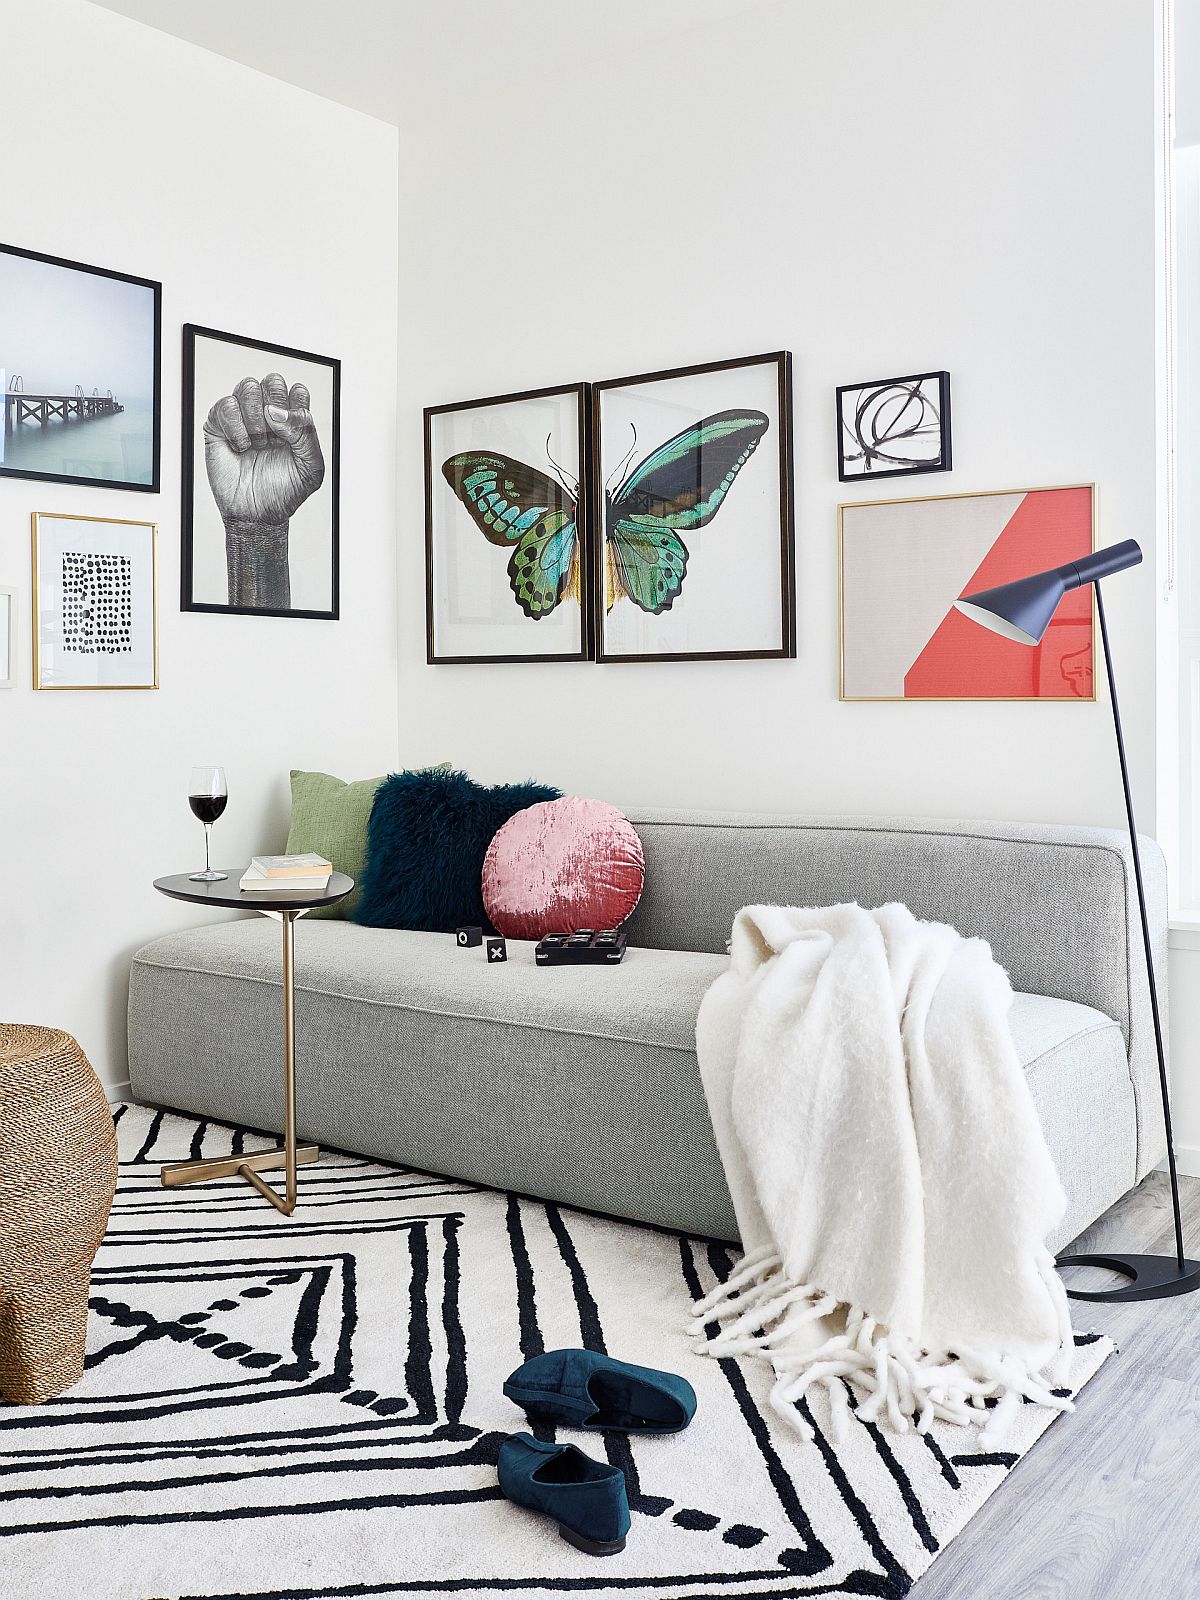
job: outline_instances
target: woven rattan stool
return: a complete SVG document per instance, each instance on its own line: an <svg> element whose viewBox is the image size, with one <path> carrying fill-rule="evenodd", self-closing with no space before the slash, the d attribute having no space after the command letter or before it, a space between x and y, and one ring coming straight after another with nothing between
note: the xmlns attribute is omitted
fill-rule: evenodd
<svg viewBox="0 0 1200 1600"><path fill-rule="evenodd" d="M101 1085L82 1050L68 1033L47 1027L0 1024L0 1395L13 1404L37 1404L78 1382L83 1371L90 1265L104 1234L115 1187L117 1164L115 1128Z"/></svg>

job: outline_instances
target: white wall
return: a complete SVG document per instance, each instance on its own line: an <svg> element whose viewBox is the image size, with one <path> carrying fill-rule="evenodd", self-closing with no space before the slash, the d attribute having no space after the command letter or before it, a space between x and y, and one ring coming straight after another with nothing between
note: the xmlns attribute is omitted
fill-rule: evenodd
<svg viewBox="0 0 1200 1600"><path fill-rule="evenodd" d="M192 863L200 841L183 799L188 765L223 760L234 792L216 853L233 862L282 835L290 764L367 775L405 761L450 757L487 779L534 775L623 802L1121 821L1105 705L841 705L837 700L836 502L861 493L836 483L831 393L838 382L946 365L953 375L956 471L913 481L914 494L1098 481L1102 539L1154 538L1153 0L857 1L850 7L748 3L743 14L615 40L559 57L538 94L460 74L432 45L400 116L399 553L392 479L396 365L395 130L76 0L0 1L8 128L2 186L4 240L164 280L164 453L161 497L0 481L0 581L21 587L22 687L0 694L0 858L7 908L0 925L0 1013L72 1027L112 1082L123 1076L122 1008L129 953L148 937L201 916L156 897L149 878ZM430 668L424 664L420 406L427 403L782 347L795 352L800 659L792 663ZM342 356L344 364L342 624L181 615L177 609L179 325L187 319ZM28 688L28 513L38 508L160 520L162 689L158 694L33 695ZM1139 807L1153 827L1155 574L1151 563L1108 589Z"/></svg>
<svg viewBox="0 0 1200 1600"><path fill-rule="evenodd" d="M1136 536L1149 560L1105 589L1140 824L1149 833L1174 820L1169 748L1156 751L1155 693L1157 612L1155 318L1156 5L1150 0L859 1L835 7L780 0L699 28L582 53L538 94L515 95L508 79L455 96L444 60L430 70L428 96L402 115L401 209L411 247L401 257L401 760L452 758L484 778L536 777L626 803L1125 823L1107 700L1083 705L841 705L838 700L836 504L841 500L1096 481L1102 543ZM795 353L799 658L791 663L426 667L421 586L422 405L782 348ZM955 471L863 489L836 481L833 391L838 383L944 367L952 373ZM1176 935L1171 961L1176 1130L1184 1166L1200 1175L1200 935ZM1181 61L1195 55L1181 27Z"/></svg>
<svg viewBox="0 0 1200 1600"><path fill-rule="evenodd" d="M0 582L20 588L20 687L0 693L0 1017L57 1024L73 1031L110 1084L124 1078L124 1011L129 955L145 940L208 915L165 900L151 889L152 877L197 865L203 838L185 803L189 766L209 760L226 765L232 799L214 834L216 857L243 865L254 850L283 844L289 767L313 765L361 777L394 765L396 708L394 495L397 133L389 127L78 0L0 1L5 127L0 234L5 242L163 280L163 458L160 496L0 479ZM180 329L187 320L343 359L341 623L182 614L179 609L179 485ZM161 689L156 693L35 693L31 691L29 513L38 509L159 521Z"/></svg>
<svg viewBox="0 0 1200 1600"><path fill-rule="evenodd" d="M1169 966L1171 1050L1172 1113L1178 1160L1181 1171L1200 1178L1200 981L1200 927L1177 926L1171 932Z"/></svg>
<svg viewBox="0 0 1200 1600"><path fill-rule="evenodd" d="M911 480L913 495L1097 480L1103 540L1154 539L1154 90L1152 0L1011 0L987 6L952 0L859 0L847 7L788 2L668 37L614 39L612 52L582 55L536 93L515 93L508 77L458 96L448 61L429 63L430 94L402 118L401 205L409 245L401 257L401 759L452 758L486 779L533 775L621 802L856 812L889 811L1120 823L1120 798L1107 705L842 705L837 700L837 501L905 493L903 481L862 491L836 481L833 394L835 384L945 366L953 374L954 473ZM421 405L782 348L795 352L799 660L783 663L426 667L423 636ZM1108 589L1132 763L1145 826L1154 826L1154 561Z"/></svg>

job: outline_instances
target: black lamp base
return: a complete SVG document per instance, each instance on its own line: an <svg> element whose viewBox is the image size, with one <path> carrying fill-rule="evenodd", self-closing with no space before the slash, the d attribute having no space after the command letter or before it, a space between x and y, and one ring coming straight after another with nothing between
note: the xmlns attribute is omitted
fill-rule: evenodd
<svg viewBox="0 0 1200 1600"><path fill-rule="evenodd" d="M1185 1259L1181 1270L1177 1255L1117 1254L1085 1254L1058 1257L1056 1264L1059 1268L1066 1266L1090 1266L1114 1271L1132 1280L1127 1284L1099 1290L1065 1289L1070 1298L1088 1301L1111 1302L1159 1299L1200 1290L1200 1262Z"/></svg>

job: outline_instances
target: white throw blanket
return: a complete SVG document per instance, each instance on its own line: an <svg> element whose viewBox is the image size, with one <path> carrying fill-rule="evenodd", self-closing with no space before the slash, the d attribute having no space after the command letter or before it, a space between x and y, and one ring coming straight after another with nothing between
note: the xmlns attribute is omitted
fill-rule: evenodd
<svg viewBox="0 0 1200 1600"><path fill-rule="evenodd" d="M817 909L756 906L739 911L732 930L730 970L713 984L699 1009L697 1043L703 1082L746 1253L728 1282L697 1303L693 1333L722 1327L696 1347L711 1356L756 1352L771 1362L776 1375L771 1401L782 1416L811 1438L797 1403L814 1384L828 1389L835 1430L843 1433L850 1416L923 1431L935 1419L980 1426L980 1448L995 1448L1023 1400L1067 1411L1070 1400L1054 1395L1073 1344L1066 1297L1044 1240L1066 1204L1008 1028L1010 983L986 944L940 924L918 922L903 905Z"/></svg>

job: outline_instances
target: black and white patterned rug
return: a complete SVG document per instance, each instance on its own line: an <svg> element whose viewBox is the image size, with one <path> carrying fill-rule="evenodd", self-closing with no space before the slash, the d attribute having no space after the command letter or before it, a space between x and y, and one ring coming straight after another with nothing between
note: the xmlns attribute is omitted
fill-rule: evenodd
<svg viewBox="0 0 1200 1600"><path fill-rule="evenodd" d="M1047 1413L1027 1406L1004 1453L980 1455L958 1431L938 1426L925 1439L860 1426L835 1450L815 1410L816 1444L807 1446L768 1410L766 1366L695 1356L683 1331L690 1298L730 1273L735 1251L334 1153L301 1170L301 1203L293 1219L281 1217L237 1178L178 1190L159 1187L159 1162L259 1146L244 1132L127 1106L119 1112L122 1165L109 1233L94 1266L87 1371L77 1388L38 1409L0 1405L0 1595L46 1600L326 1600L413 1595L489 1600L506 1595L656 1596L660 1600L819 1595L902 1596L1047 1427ZM653 1440L563 1434L625 1469L634 1524L624 1553L601 1561L574 1551L545 1522L500 1498L494 1469L499 1440L527 1424L501 1393L502 1378L524 1358L545 1348L582 1345L685 1374L699 1395L698 1417L682 1435ZM1073 1387L1092 1376L1112 1346L1092 1336L1076 1352Z"/></svg>

